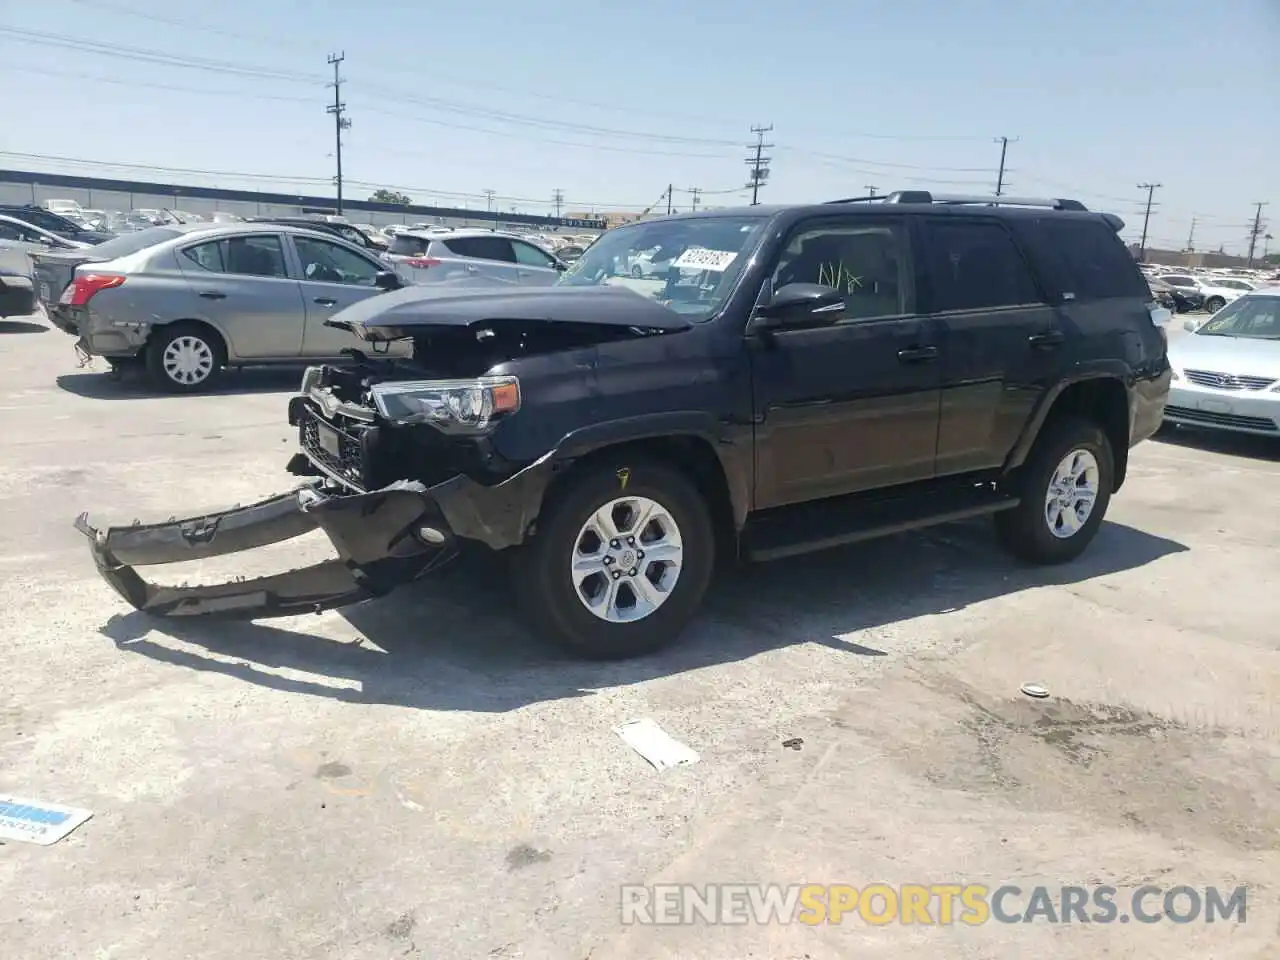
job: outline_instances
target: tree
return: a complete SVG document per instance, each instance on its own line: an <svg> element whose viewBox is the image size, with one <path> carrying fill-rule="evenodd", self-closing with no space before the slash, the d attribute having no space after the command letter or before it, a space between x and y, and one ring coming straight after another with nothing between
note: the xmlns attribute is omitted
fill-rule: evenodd
<svg viewBox="0 0 1280 960"><path fill-rule="evenodd" d="M412 203L411 198L406 194L396 191L384 188L380 188L373 193L370 197L370 202L375 202L407 206Z"/></svg>

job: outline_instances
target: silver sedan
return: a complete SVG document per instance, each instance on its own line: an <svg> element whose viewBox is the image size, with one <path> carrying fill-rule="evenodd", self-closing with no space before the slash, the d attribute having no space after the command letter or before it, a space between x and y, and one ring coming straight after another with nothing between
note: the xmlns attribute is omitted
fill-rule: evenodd
<svg viewBox="0 0 1280 960"><path fill-rule="evenodd" d="M402 281L373 255L332 235L286 226L247 223L227 224L166 225L124 236L86 250L32 255L40 292L52 323L78 338L77 346L85 355L105 357L115 367L140 364L161 388L187 393L208 387L225 366L340 359L345 350L359 346L355 336L324 324L334 313L362 299L402 285ZM409 346L396 344L394 353L409 353Z"/></svg>

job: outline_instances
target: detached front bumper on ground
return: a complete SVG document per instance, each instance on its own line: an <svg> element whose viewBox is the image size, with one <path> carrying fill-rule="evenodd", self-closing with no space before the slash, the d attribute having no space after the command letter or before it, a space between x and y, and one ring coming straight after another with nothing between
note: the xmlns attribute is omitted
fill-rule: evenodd
<svg viewBox="0 0 1280 960"><path fill-rule="evenodd" d="M220 616L234 618L296 614L346 605L379 596L430 571L455 555L457 545L423 486L409 483L366 494L347 496L325 494L318 482L252 505L163 524L95 527L83 513L75 526L90 539L93 558L101 575L134 608L165 616ZM145 581L134 568L201 559L235 553L298 537L321 528L333 544L338 557L315 565L267 577L203 586L158 586Z"/></svg>

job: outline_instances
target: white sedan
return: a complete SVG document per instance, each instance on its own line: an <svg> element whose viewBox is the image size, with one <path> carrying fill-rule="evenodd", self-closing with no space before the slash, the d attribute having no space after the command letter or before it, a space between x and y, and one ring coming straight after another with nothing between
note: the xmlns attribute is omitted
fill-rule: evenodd
<svg viewBox="0 0 1280 960"><path fill-rule="evenodd" d="M1280 287L1245 293L1206 320L1184 324L1191 334L1169 342L1169 357L1173 375L1164 420L1179 426L1208 428L1280 438Z"/></svg>

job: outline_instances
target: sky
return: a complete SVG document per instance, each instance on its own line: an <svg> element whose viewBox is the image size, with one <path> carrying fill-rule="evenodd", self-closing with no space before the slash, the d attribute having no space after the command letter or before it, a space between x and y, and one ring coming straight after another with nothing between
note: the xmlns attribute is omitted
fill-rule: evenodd
<svg viewBox="0 0 1280 960"><path fill-rule="evenodd" d="M344 134L345 194L362 199L378 187L396 188L421 203L550 212L557 189L567 211L643 210L674 183L673 206L687 210L696 186L701 207L743 204L752 126L766 126L770 174L762 202L811 202L908 187L989 195L995 187L1002 137L1008 137L1006 195L1072 197L1125 218L1127 239L1141 233L1146 183L1156 184L1148 245L1183 248L1195 218L1194 247L1243 252L1255 208L1280 227L1280 0L1021 0L788 0L784 3L666 0L585 3L560 0L367 0L339 5L303 0L229 0L196 6L149 0L0 0L0 86L9 118L0 131L0 167L330 195L335 162L330 53L343 53L341 93L353 126ZM19 91L31 110L14 107Z"/></svg>

